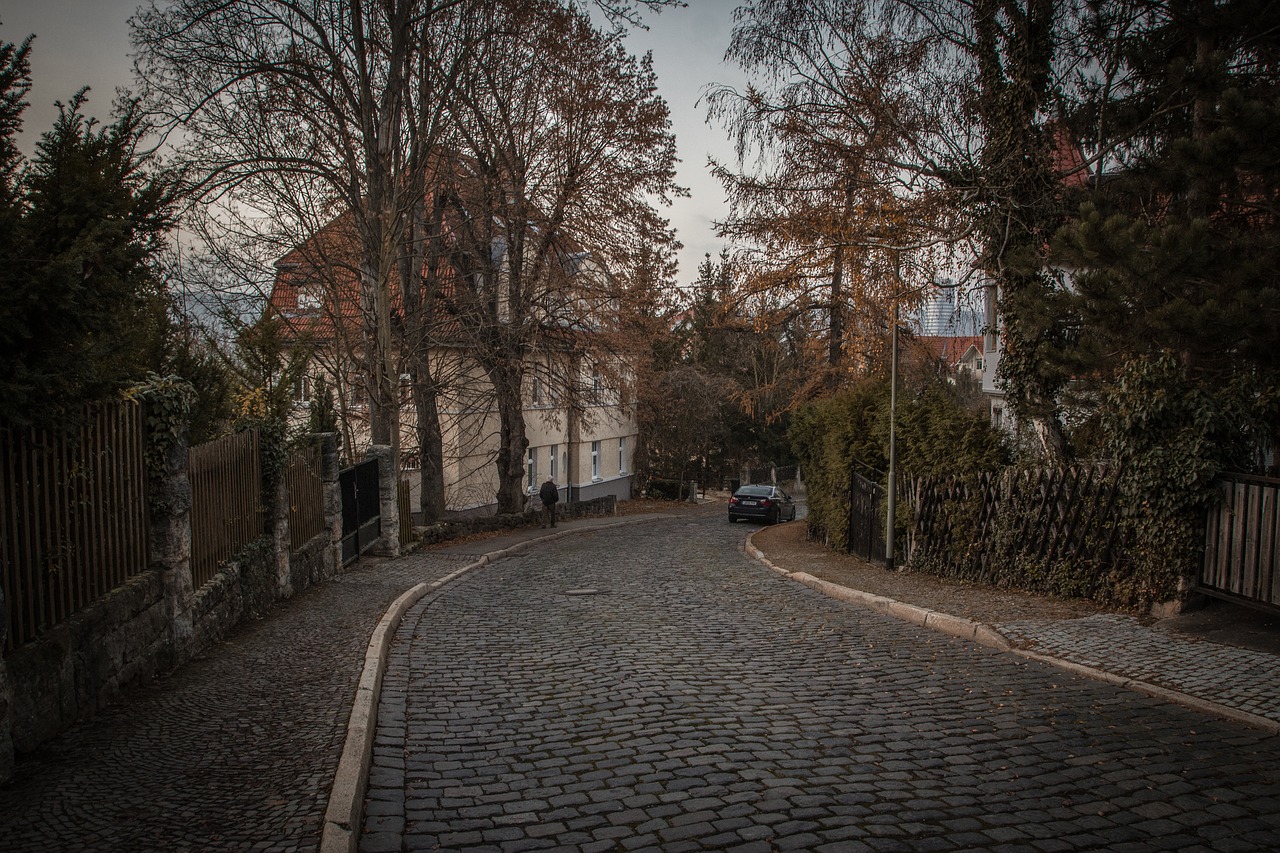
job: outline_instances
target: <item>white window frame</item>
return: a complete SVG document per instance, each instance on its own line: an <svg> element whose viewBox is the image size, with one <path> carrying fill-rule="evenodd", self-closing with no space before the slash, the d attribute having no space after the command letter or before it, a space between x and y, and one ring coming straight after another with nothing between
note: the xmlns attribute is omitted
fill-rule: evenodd
<svg viewBox="0 0 1280 853"><path fill-rule="evenodd" d="M593 482L601 479L600 474L600 441L596 440L591 442L591 474Z"/></svg>
<svg viewBox="0 0 1280 853"><path fill-rule="evenodd" d="M551 478L555 480L558 472L557 469L557 445L552 444L549 449L549 458L550 462L549 471Z"/></svg>
<svg viewBox="0 0 1280 853"><path fill-rule="evenodd" d="M526 469L527 467L527 484L530 489L535 485L537 476L536 455L535 448L530 447L527 452Z"/></svg>
<svg viewBox="0 0 1280 853"><path fill-rule="evenodd" d="M627 469L626 464L626 437L624 436L618 438L618 470L620 474L625 473Z"/></svg>

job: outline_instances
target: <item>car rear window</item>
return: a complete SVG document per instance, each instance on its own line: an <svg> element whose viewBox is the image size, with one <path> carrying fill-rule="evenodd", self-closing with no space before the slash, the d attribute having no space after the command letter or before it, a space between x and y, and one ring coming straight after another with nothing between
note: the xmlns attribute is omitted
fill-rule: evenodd
<svg viewBox="0 0 1280 853"><path fill-rule="evenodd" d="M766 497L770 495L772 491L771 487L763 487L757 486L755 487L749 486L740 488L736 494L738 496L743 496Z"/></svg>

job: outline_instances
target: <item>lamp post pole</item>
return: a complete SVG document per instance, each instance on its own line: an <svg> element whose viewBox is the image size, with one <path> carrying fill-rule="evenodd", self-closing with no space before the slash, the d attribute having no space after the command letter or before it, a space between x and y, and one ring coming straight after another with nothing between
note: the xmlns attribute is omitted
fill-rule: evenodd
<svg viewBox="0 0 1280 853"><path fill-rule="evenodd" d="M887 569L891 571L895 570L895 522L896 500L896 395L898 360L898 340L899 306L895 295L891 339L891 387L890 410L889 460L888 469L886 527L886 543L885 564Z"/></svg>

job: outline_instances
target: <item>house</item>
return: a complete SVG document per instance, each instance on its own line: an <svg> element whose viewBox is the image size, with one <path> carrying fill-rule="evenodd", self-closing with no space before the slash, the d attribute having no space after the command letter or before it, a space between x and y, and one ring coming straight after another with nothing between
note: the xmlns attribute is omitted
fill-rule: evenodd
<svg viewBox="0 0 1280 853"><path fill-rule="evenodd" d="M953 384L958 376L965 376L977 380L982 378L984 365L983 340L982 336L921 336L916 339L919 345L924 346L934 361L942 367L945 375Z"/></svg>
<svg viewBox="0 0 1280 853"><path fill-rule="evenodd" d="M524 486L534 491L549 475L560 485L564 499L578 500L610 495L624 501L631 496L638 428L634 407L625 391L627 371L614 354L558 344L557 320L545 318L549 333L525 358L522 409L527 441ZM347 458L358 458L371 443L358 267L345 248L353 244L343 216L277 262L268 310L283 320L289 345L306 344L312 352L305 376L295 388L294 420L306 421L311 399L321 384L331 389ZM495 507L498 488L497 458L502 430L493 385L458 323L442 306L431 315L426 360L435 379L443 450L443 474L446 511L474 513ZM401 373L398 446L402 471L419 468L418 414L409 372ZM570 284L605 274L582 253L565 252L559 271ZM399 299L392 299L392 323L403 327L405 315ZM573 331L579 341L596 331L580 323ZM610 310L608 303L589 306L599 314ZM419 488L419 477L409 477L412 490ZM405 371L405 352L395 356ZM581 316L591 316L591 310L579 308ZM496 240L494 252L505 251Z"/></svg>

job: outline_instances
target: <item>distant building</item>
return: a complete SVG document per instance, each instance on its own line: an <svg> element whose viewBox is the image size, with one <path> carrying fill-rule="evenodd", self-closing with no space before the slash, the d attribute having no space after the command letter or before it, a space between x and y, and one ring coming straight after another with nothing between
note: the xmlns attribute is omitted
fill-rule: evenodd
<svg viewBox="0 0 1280 853"><path fill-rule="evenodd" d="M965 291L952 280L946 280L926 291L926 299L913 319L920 336L933 338L974 337L982 334L983 320L979 291Z"/></svg>

